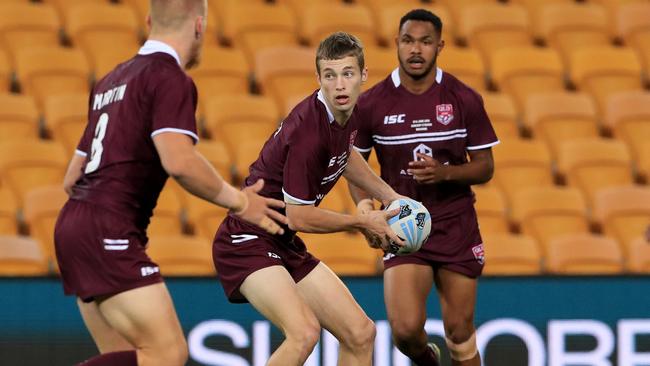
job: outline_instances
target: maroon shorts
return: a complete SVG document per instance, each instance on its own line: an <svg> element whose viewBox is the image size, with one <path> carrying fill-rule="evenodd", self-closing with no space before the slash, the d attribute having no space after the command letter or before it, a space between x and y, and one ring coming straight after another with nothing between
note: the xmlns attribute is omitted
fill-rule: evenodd
<svg viewBox="0 0 650 366"><path fill-rule="evenodd" d="M56 254L63 281L64 291L67 295L75 295L87 302L99 296L109 296L135 288L157 283L163 281L157 265L145 253L146 236L131 223L120 216L97 206L83 202L71 200L65 204L58 217L54 232Z"/></svg>
<svg viewBox="0 0 650 366"><path fill-rule="evenodd" d="M432 222L431 233L427 241L418 252L408 255L398 256L388 253L384 256L384 269L403 264L419 264L428 265L434 268L442 268L475 278L481 275L485 261L482 241L479 229L476 213L473 207L457 215Z"/></svg>
<svg viewBox="0 0 650 366"><path fill-rule="evenodd" d="M289 238L270 235L253 226L229 215L223 222L216 233L213 245L213 260L223 288L230 302L237 303L243 303L248 302L239 290L241 285L250 274L267 267L278 265L284 266L293 279L297 283L313 270L320 261L308 252L304 243L299 237L295 236Z"/></svg>

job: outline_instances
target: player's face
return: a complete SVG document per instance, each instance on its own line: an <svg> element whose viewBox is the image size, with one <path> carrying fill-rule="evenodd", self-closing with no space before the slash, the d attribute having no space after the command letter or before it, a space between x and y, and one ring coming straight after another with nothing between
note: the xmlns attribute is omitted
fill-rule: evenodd
<svg viewBox="0 0 650 366"><path fill-rule="evenodd" d="M403 25L397 38L398 56L400 66L407 75L416 80L422 79L430 73L435 65L439 52L444 45L431 22L408 20Z"/></svg>
<svg viewBox="0 0 650 366"><path fill-rule="evenodd" d="M334 60L319 60L319 67L320 73L318 80L325 99L333 113L337 121L341 122L347 119L352 112L361 91L361 83L367 79L367 71L360 69L356 56L347 56L343 58Z"/></svg>

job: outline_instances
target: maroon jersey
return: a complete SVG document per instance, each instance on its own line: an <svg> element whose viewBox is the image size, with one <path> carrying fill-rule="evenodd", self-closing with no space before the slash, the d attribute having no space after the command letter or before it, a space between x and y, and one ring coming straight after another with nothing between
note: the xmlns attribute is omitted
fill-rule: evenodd
<svg viewBox="0 0 650 366"><path fill-rule="evenodd" d="M194 83L181 68L177 54L172 48L162 42L147 41L135 57L121 64L97 83L92 92L89 102L88 124L77 149L77 154L87 157L83 175L75 185L71 199L98 205L134 221L137 227L142 230L146 229L154 207L168 176L162 166L152 139L157 133L170 132L185 134L197 141L195 114L197 102L197 92Z"/></svg>
<svg viewBox="0 0 650 366"><path fill-rule="evenodd" d="M295 107L265 144L258 158L250 167L250 174L245 181L246 186L251 185L261 178L266 181L260 195L299 204L311 204L318 206L326 194L330 191L344 171L347 165L350 151L357 133L357 113L356 108L344 128L335 122L333 115L326 105L320 90L307 97Z"/></svg>
<svg viewBox="0 0 650 366"><path fill-rule="evenodd" d="M359 151L368 152L374 147L381 167L381 177L399 193L423 202L430 212L433 219L438 219L455 215L473 204L473 196L469 186L452 182L420 185L407 172L409 162L416 159L416 153L422 153L433 157L442 164L460 165L467 162L467 150L483 149L495 145L499 142L489 120L481 96L452 75L437 69L436 82L431 88L421 95L413 95L402 86L397 68L387 78L370 89L361 96L358 103L361 124L355 146Z"/></svg>

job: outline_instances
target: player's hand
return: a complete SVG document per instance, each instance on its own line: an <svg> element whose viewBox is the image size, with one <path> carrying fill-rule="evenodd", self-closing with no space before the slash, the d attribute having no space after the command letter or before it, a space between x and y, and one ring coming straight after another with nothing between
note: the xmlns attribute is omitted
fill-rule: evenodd
<svg viewBox="0 0 650 366"><path fill-rule="evenodd" d="M373 241L371 244L377 245L377 239L379 242L379 247L387 251L394 250L390 248L396 245L400 247L404 245L404 241L395 234L388 224L388 219L399 214L401 209L395 209L390 211L374 210L362 215L362 232L366 231L370 236Z"/></svg>
<svg viewBox="0 0 650 366"><path fill-rule="evenodd" d="M282 234L285 232L279 224L288 224L288 218L272 208L281 208L285 207L284 201L263 197L257 193L263 188L264 182L261 178L254 184L243 189L242 191L245 195L248 202L247 206L242 211L235 213L241 218L262 228L271 234Z"/></svg>
<svg viewBox="0 0 650 366"><path fill-rule="evenodd" d="M373 200L369 198L368 198L360 200L357 204L357 212L360 214L366 214L375 209Z"/></svg>
<svg viewBox="0 0 650 366"><path fill-rule="evenodd" d="M409 162L409 167L406 173L412 174L416 181L421 184L432 184L447 180L448 166L440 163L432 157L424 154L417 153L418 160Z"/></svg>

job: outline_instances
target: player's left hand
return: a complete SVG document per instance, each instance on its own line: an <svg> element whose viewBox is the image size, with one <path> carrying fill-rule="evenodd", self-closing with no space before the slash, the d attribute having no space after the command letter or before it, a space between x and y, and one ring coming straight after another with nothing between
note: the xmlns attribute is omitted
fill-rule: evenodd
<svg viewBox="0 0 650 366"><path fill-rule="evenodd" d="M409 162L409 168L407 172L412 175L417 182L421 184L429 184L438 183L447 179L447 174L448 166L440 163L432 157L424 154L418 153L417 156L419 160Z"/></svg>

